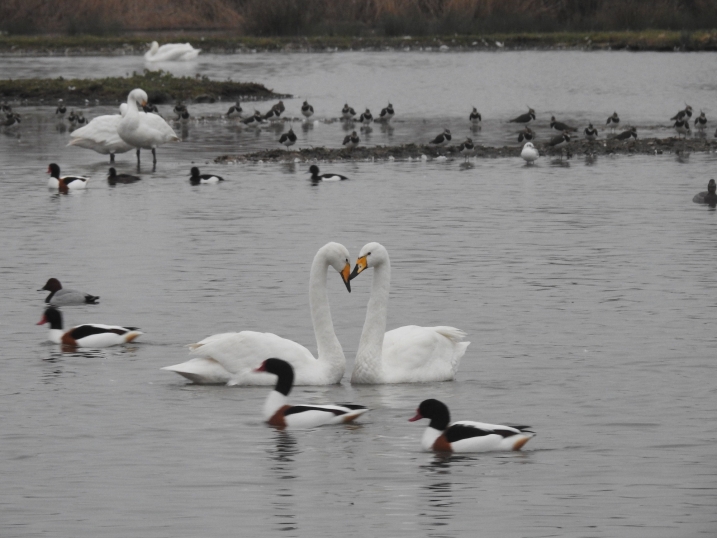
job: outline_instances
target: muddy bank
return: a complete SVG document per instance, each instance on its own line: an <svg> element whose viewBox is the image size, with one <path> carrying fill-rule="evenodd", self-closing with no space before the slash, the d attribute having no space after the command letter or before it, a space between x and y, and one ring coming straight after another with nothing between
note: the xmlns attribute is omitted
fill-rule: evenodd
<svg viewBox="0 0 717 538"><path fill-rule="evenodd" d="M142 74L134 74L127 77L111 77L100 79L36 79L0 80L0 100L23 105L54 104L60 97L70 106L83 105L86 99L93 104L97 101L102 104L122 102L126 100L128 93L135 88L143 88L147 93L152 104L166 104L178 101L190 102L203 102L275 99L289 96L275 93L261 84L212 80L206 77L176 77L163 71L146 71Z"/></svg>
<svg viewBox="0 0 717 538"><path fill-rule="evenodd" d="M408 144L400 146L357 147L351 150L345 149L330 149L323 147L296 149L275 149L246 154L220 156L214 160L218 163L247 163L266 162L353 161L430 160L446 158L463 160L465 156L459 153L457 145L439 148L423 145ZM591 142L584 140L573 141L562 150L549 148L545 144L535 143L542 157L575 156L625 155L636 154L648 155L675 154L683 154L695 152L717 152L717 139L711 138L678 139L671 137L662 139L653 138L624 141L612 140ZM474 157L482 158L520 157L521 146L507 147L476 146Z"/></svg>
<svg viewBox="0 0 717 538"><path fill-rule="evenodd" d="M163 43L189 42L204 53L232 54L237 53L272 52L379 51L386 50L429 51L542 50L620 50L643 51L717 51L717 31L682 32L650 30L631 32L573 32L424 36L403 36L399 37L365 36L256 37L204 32L164 34L158 38ZM150 42L157 37L141 34L90 36L82 35L0 36L0 54L7 55L53 56L114 55L142 55L148 50Z"/></svg>

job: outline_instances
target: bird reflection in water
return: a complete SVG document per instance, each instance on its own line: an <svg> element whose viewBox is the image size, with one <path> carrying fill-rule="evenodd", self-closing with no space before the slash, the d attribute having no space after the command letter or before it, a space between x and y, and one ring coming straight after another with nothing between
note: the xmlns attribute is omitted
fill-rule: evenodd
<svg viewBox="0 0 717 538"><path fill-rule="evenodd" d="M93 360L105 359L107 354L102 350L93 350L81 349L71 346L61 346L59 350L52 351L47 359L43 359L44 365L46 367L41 376L43 382L47 384L52 384L62 376L65 372L65 359L74 357Z"/></svg>
<svg viewBox="0 0 717 538"><path fill-rule="evenodd" d="M430 463L421 467L430 482L422 486L419 492L419 503L420 509L419 514L422 524L430 529L430 536L438 538L454 536L453 533L446 533L447 529L443 529L444 533L438 532L448 525L455 516L458 509L457 504L453 497L453 484L451 466L458 460L472 459L468 457L448 454L436 454Z"/></svg>
<svg viewBox="0 0 717 538"><path fill-rule="evenodd" d="M298 526L294 496L292 489L292 480L296 478L295 471L295 457L299 452L296 440L290 433L284 430L278 430L274 431L275 439L275 448L266 451L271 458L270 467L272 473L280 485L276 490L275 499L272 504L277 522L277 530L286 531L298 530ZM280 482L288 479L289 482Z"/></svg>

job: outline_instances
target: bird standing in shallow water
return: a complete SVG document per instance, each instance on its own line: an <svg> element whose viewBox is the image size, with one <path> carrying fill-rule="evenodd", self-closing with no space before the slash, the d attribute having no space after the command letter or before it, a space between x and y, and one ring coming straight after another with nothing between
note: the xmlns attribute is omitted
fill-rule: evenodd
<svg viewBox="0 0 717 538"><path fill-rule="evenodd" d="M354 130L351 134L346 136L343 141L343 146L348 149L352 149L358 146L360 139Z"/></svg>
<svg viewBox="0 0 717 538"><path fill-rule="evenodd" d="M597 129L594 128L592 123L589 123L589 126L584 130L584 134L586 139L591 141L596 139L598 137L598 133Z"/></svg>
<svg viewBox="0 0 717 538"><path fill-rule="evenodd" d="M695 119L694 122L695 127L701 132L705 130L707 122L707 119L705 113L701 110L700 115L700 116Z"/></svg>
<svg viewBox="0 0 717 538"><path fill-rule="evenodd" d="M509 123L519 123L526 124L536 119L536 115L534 109L528 107L529 109L528 113L523 114L513 119L509 120Z"/></svg>
<svg viewBox="0 0 717 538"><path fill-rule="evenodd" d="M286 146L287 148L295 144L297 140L297 137L294 132L292 128L286 133L282 134L279 140L279 143Z"/></svg>
<svg viewBox="0 0 717 538"><path fill-rule="evenodd" d="M314 110L312 106L306 101L304 101L302 106L301 109L302 114L308 119L310 117L314 114Z"/></svg>
<svg viewBox="0 0 717 538"><path fill-rule="evenodd" d="M356 111L346 103L343 108L342 111L342 119L345 120L353 120L354 116L356 116Z"/></svg>
<svg viewBox="0 0 717 538"><path fill-rule="evenodd" d="M670 120L677 121L682 120L687 118L691 118L692 114L692 108L690 105L686 105L686 108L682 110L678 111L678 113L674 116L670 118Z"/></svg>
<svg viewBox="0 0 717 538"><path fill-rule="evenodd" d="M577 132L577 128L572 127L562 122L556 121L555 116L551 116L550 127L560 132Z"/></svg>
<svg viewBox="0 0 717 538"><path fill-rule="evenodd" d="M605 124L610 126L611 132L614 132L620 122L620 119L617 112L615 111L612 115L608 117L608 118Z"/></svg>
<svg viewBox="0 0 717 538"><path fill-rule="evenodd" d="M471 138L467 138L464 142L459 145L459 152L464 156L466 161L469 156L473 155L475 151L475 147L473 143Z"/></svg>
<svg viewBox="0 0 717 538"><path fill-rule="evenodd" d="M529 128L531 127L526 126L523 130L519 132L518 139L519 142L528 141L532 141L534 138L534 132Z"/></svg>
<svg viewBox="0 0 717 538"><path fill-rule="evenodd" d="M429 145L435 146L437 147L446 145L450 141L452 137L451 133L449 129L444 129L443 133L442 133L437 136L431 141L430 140Z"/></svg>
<svg viewBox="0 0 717 538"><path fill-rule="evenodd" d="M521 158L526 161L528 165L533 163L540 156L538 151L531 142L527 142L524 146L521 152Z"/></svg>
<svg viewBox="0 0 717 538"><path fill-rule="evenodd" d="M689 120L689 119L685 117L682 119L676 120L674 124L673 123L673 127L678 134L678 139L681 134L685 139L688 134L691 134Z"/></svg>
<svg viewBox="0 0 717 538"><path fill-rule="evenodd" d="M481 114L478 112L476 107L473 107L472 111L469 116L469 120L474 128L478 128L481 126L482 118Z"/></svg>
<svg viewBox="0 0 717 538"><path fill-rule="evenodd" d="M393 117L394 117L395 113L393 106L390 102L387 107L382 109L379 116L379 121L386 123L390 122Z"/></svg>
<svg viewBox="0 0 717 538"><path fill-rule="evenodd" d="M618 140L626 140L632 137L636 139L637 139L637 134L636 127L630 127L630 128L624 131L613 138L613 139Z"/></svg>

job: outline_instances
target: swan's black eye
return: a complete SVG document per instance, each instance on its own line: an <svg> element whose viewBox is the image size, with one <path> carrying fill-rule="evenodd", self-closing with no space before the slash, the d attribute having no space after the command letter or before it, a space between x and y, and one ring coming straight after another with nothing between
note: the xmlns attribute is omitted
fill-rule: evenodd
<svg viewBox="0 0 717 538"><path fill-rule="evenodd" d="M370 255L371 255L371 253L370 251L367 255L367 256Z"/></svg>

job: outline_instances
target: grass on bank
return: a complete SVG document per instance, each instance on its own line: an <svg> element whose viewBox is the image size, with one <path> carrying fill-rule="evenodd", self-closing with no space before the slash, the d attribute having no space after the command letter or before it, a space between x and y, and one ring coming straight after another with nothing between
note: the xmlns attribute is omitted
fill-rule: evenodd
<svg viewBox="0 0 717 538"><path fill-rule="evenodd" d="M12 101L26 100L30 103L53 101L61 98L69 105L83 104L86 98L92 102L97 98L103 104L124 102L132 89L141 88L147 92L150 102L154 104L161 104L179 101L192 101L201 96L211 99L230 101L241 99L267 99L281 97L260 84L210 80L206 77L176 77L166 72L145 70L143 74L134 73L126 77L111 77L99 79L65 79L61 77L54 79L32 79L0 80L0 99Z"/></svg>
<svg viewBox="0 0 717 538"><path fill-rule="evenodd" d="M213 33L177 34L170 33L152 37L157 38L162 42L188 42L206 52L236 52L253 50L268 51L295 50L340 50L381 49L424 48L445 45L471 49L494 48L498 41L507 48L571 48L647 50L666 51L678 50L693 51L717 51L717 30L690 31L643 30L639 32L592 32L502 33L466 35L456 34L423 36L403 35L397 37L373 36L332 36L328 35L299 37L252 37ZM151 39L144 35L100 36L85 35L33 36L5 36L0 36L0 54L141 54L147 50Z"/></svg>

